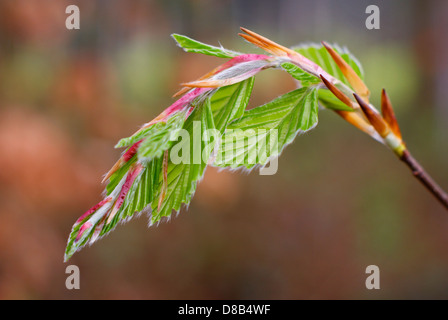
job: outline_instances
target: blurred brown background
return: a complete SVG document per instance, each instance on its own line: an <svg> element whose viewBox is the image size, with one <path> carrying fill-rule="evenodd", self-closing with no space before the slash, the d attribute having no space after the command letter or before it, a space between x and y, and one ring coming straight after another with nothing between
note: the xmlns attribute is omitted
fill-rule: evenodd
<svg viewBox="0 0 448 320"><path fill-rule="evenodd" d="M198 77L224 60L183 52L174 43L169 34L178 32L208 43L248 52L260 52L236 36L242 25L288 46L322 40L347 46L363 64L367 83L372 91L374 105L378 105L380 90L387 87L409 148L441 185L448 189L448 38L448 1L327 1L242 1L171 1L106 0L98 1L0 0L0 299L341 299L448 298L448 214L389 151L327 110L320 112L319 126L289 146L279 160L279 172L275 175L242 174L208 169L188 210L169 222L148 229L144 215L121 226L104 239L74 255L68 264L63 263L64 248L72 225L81 214L101 199L101 178L121 153L112 148L119 138L129 135L172 103L171 95L179 88L178 84ZM290 77L277 70L268 70L257 78L251 106L259 105L295 87ZM81 291L65 289L65 267L73 263L81 269ZM381 9L380 31L365 29L365 8L376 3ZM381 271L381 289L369 291L364 286L367 265L378 265ZM65 29L66 6L78 4L81 14L81 30Z"/></svg>

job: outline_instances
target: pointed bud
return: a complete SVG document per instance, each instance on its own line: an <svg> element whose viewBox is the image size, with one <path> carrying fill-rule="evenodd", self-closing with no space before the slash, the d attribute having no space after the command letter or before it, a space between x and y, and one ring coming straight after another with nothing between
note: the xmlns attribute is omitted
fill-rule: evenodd
<svg viewBox="0 0 448 320"><path fill-rule="evenodd" d="M402 137L400 129L393 110L390 100L385 90L385 89L382 90L381 101L381 108L382 114L384 119L390 127L392 131L398 138L402 139Z"/></svg>
<svg viewBox="0 0 448 320"><path fill-rule="evenodd" d="M355 93L354 96L361 108L368 120L372 125L381 137L384 138L390 133L390 129L386 122L383 119L376 109L375 109L364 101L360 96Z"/></svg>
<svg viewBox="0 0 448 320"><path fill-rule="evenodd" d="M328 44L322 41L322 44L326 49L340 69L343 74L347 80L351 85L356 93L362 97L365 101L369 100L370 93L367 87L358 75L348 63Z"/></svg>
<svg viewBox="0 0 448 320"><path fill-rule="evenodd" d="M241 30L249 35L242 34L240 33L239 35L251 43L274 55L279 56L286 56L289 54L295 54L295 51L292 50L276 43L254 32L242 27L240 27Z"/></svg>
<svg viewBox="0 0 448 320"><path fill-rule="evenodd" d="M382 143L383 143L383 140L375 130L372 125L371 125L362 117L357 113L356 112L340 110L333 110L346 121L367 134L373 138L374 139Z"/></svg>
<svg viewBox="0 0 448 320"><path fill-rule="evenodd" d="M320 75L321 78L324 83L329 90L342 102L349 107L353 109L352 102L347 96L334 85L330 82L322 75Z"/></svg>

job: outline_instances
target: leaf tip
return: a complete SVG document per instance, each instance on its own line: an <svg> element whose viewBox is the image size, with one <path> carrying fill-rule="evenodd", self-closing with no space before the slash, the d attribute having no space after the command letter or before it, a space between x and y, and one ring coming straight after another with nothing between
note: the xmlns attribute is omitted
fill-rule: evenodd
<svg viewBox="0 0 448 320"><path fill-rule="evenodd" d="M321 41L321 43L327 50L331 47L330 46L327 42L323 41Z"/></svg>
<svg viewBox="0 0 448 320"><path fill-rule="evenodd" d="M290 54L297 55L297 53L292 50L285 47L271 40L252 31L243 27L240 27L241 31L245 32L247 34L238 34L242 37L249 42L270 53L276 56L287 56Z"/></svg>
<svg viewBox="0 0 448 320"><path fill-rule="evenodd" d="M381 110L383 117L386 122L390 127L392 131L398 138L402 139L402 135L394 112L393 109L391 102L387 94L385 89L383 87L381 95Z"/></svg>
<svg viewBox="0 0 448 320"><path fill-rule="evenodd" d="M182 37L181 35L176 33L173 33L170 35L173 40L175 41L176 45L182 48L180 41L180 40Z"/></svg>
<svg viewBox="0 0 448 320"><path fill-rule="evenodd" d="M370 95L370 92L365 84L355 71L353 69L332 46L331 46L322 40L322 44L330 55L341 71L356 93L360 95L361 97L367 101Z"/></svg>

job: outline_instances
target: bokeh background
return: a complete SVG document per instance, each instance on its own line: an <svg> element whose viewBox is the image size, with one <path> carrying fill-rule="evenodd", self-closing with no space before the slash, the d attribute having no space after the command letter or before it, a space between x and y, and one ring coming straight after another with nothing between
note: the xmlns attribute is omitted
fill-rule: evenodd
<svg viewBox="0 0 448 320"><path fill-rule="evenodd" d="M119 138L127 136L169 106L180 82L192 80L221 63L222 59L183 52L172 41L170 33L181 33L207 43L247 52L260 52L237 36L242 25L287 46L322 40L347 46L362 63L376 106L382 87L387 88L410 150L445 189L448 185L448 2L415 0L376 1L344 0L215 1L65 0L0 0L0 299L408 299L448 299L448 215L391 152L328 111L321 111L317 129L296 139L281 156L277 175L265 176L208 169L188 210L169 222L148 229L145 215L120 226L104 239L74 255L67 265L63 263L64 248L73 222L101 198L103 176L122 152L113 148ZM258 76L250 106L256 106L294 88L292 79L278 70L268 70ZM65 268L69 263L81 267L81 289L69 291L65 286ZM81 14L81 30L65 29L66 6L78 4ZM365 287L367 265L378 265L381 272L381 289L369 291ZM380 7L380 30L367 30L365 8L372 3Z"/></svg>

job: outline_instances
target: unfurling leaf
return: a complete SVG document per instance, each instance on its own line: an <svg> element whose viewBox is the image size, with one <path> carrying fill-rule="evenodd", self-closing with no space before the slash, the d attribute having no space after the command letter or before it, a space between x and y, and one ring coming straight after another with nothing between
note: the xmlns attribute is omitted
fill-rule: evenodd
<svg viewBox="0 0 448 320"><path fill-rule="evenodd" d="M321 82L322 81L318 78L304 71L294 64L289 62L285 62L280 66L286 71L294 78L300 82L303 87L304 87Z"/></svg>
<svg viewBox="0 0 448 320"><path fill-rule="evenodd" d="M169 136L168 132L169 133L181 127L186 117L186 110L180 110L182 111L176 112L172 115L165 121L160 121L151 126L144 128L140 130L130 137L121 139L114 147L117 148L128 147L141 140L149 139L147 140L155 140L153 148L162 149L164 147L156 145L155 141L160 141L160 137L164 137ZM142 152L140 148L138 152Z"/></svg>
<svg viewBox="0 0 448 320"><path fill-rule="evenodd" d="M317 89L314 87L307 87L295 90L283 95L264 105L252 109L245 112L241 118L231 123L227 128L224 134L217 158L214 164L215 166L235 168L243 166L250 169L257 165L265 165L270 158L278 156L282 151L284 147L293 141L297 134L306 132L313 128L317 125L318 118Z"/></svg>

